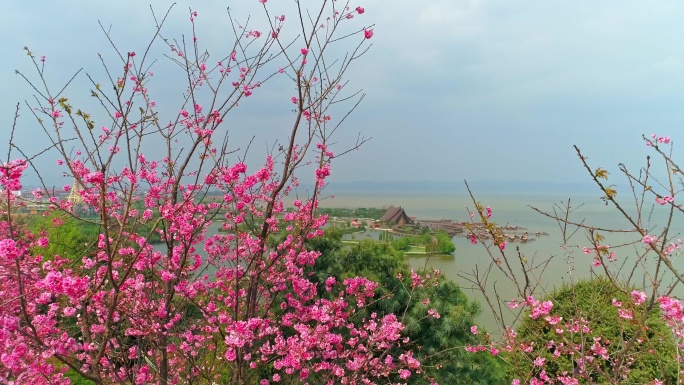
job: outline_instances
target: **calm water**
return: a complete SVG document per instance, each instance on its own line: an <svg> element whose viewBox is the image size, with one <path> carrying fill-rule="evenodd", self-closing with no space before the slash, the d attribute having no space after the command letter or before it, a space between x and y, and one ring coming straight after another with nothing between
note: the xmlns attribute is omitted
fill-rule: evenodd
<svg viewBox="0 0 684 385"><path fill-rule="evenodd" d="M529 266L535 266L544 261L549 261L544 271L536 269L530 279L540 281L536 294L541 295L564 283L588 277L595 273L602 274L602 270L592 267L592 256L583 254L582 248L591 244L585 231L579 231L570 238L565 249L561 247L563 242L560 228L556 221L529 209L529 205L552 213L555 204L567 202L567 197L527 195L523 196L482 196L477 199L485 206L491 206L493 210L492 220L498 224L525 227L530 233L545 232L550 235L538 237L534 242L523 244L518 243L510 244L506 250L507 256L515 260L516 246L527 260ZM347 194L323 201L321 207L383 207L391 205L404 207L408 215L421 219L451 219L459 221L470 220L466 208L473 210L474 205L468 196L368 195L353 195ZM468 295L482 304L483 311L477 322L492 332L497 328L483 294L472 283L472 274L477 268L482 274L493 261L482 245L472 245L467 238L455 237L456 252L449 256L422 258L412 257L409 261L415 268L428 267L441 270L446 277L457 282ZM630 228L629 223L614 208L607 206L596 196L579 196L570 200L576 208L570 219L600 227L625 229ZM487 279L487 294L491 300L495 301L494 284L503 301L517 298L515 287L497 270L493 270ZM617 262L609 266L612 271L634 260L636 253L644 250L643 244L638 244L617 248ZM637 235L606 235L606 244L613 246L640 239ZM631 281L633 285L644 286L643 270L639 269ZM379 231L369 231L364 234L355 234L355 239L378 238ZM662 219L665 212L663 207L657 206L653 217ZM209 235L217 233L219 223L211 224ZM646 267L652 266L655 259L651 258ZM519 262L516 262L516 272L520 274ZM650 222L656 225L657 219Z"/></svg>
<svg viewBox="0 0 684 385"><path fill-rule="evenodd" d="M535 292L540 296L564 283L568 283L597 274L603 274L603 270L592 266L593 257L583 253L583 248L591 245L587 231L581 230L570 236L564 248L561 229L556 221L532 210L529 205L553 214L554 207L567 203L568 197L554 196L529 195L525 196L481 196L477 199L485 206L491 206L493 210L492 220L500 225L509 225L527 228L530 233L545 232L550 236L536 237L535 242L509 244L505 254L513 260L516 273L522 279L520 263L516 256L516 246L526 259L529 266L536 266L544 261L548 261L544 269L538 268L530 275L530 279L540 282ZM451 219L459 221L469 221L467 208L473 210L474 205L469 196L361 195L347 195L324 201L326 207L380 207L392 205L404 207L408 215L421 219ZM482 245L472 245L468 238L454 237L456 249L452 256L421 258L411 258L410 263L416 268L426 266L439 269L449 278L457 282L468 295L482 304L483 312L477 321L490 330L497 330L496 325L482 293L472 282L476 269L482 274L491 264L492 259ZM607 206L596 196L577 196L570 199L574 209L569 220L612 229L631 229L629 222L611 206ZM612 234L601 232L607 239L603 242L614 247L637 240L637 243L616 248L617 261L609 266L611 271L616 271L625 266L632 266L637 254L645 249L638 234ZM502 300L518 299L514 286L496 268L487 276L487 296L495 302L494 285ZM654 209L652 220L643 220L648 228L663 222L667 210L659 206ZM637 286L647 286L641 266L631 278L630 282ZM623 202L631 215L636 213L633 203ZM654 266L655 255L645 264L646 268ZM671 273L665 282L674 281ZM503 314L510 320L513 314ZM678 290L679 295L684 294L684 290ZM364 234L355 236L360 240ZM370 234L374 239L378 235Z"/></svg>

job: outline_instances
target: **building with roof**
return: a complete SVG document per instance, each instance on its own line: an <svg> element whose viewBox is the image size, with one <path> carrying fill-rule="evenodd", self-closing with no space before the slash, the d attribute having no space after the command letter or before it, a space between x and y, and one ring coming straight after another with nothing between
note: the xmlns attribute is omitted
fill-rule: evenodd
<svg viewBox="0 0 684 385"><path fill-rule="evenodd" d="M398 207L390 206L385 213L380 219L381 222L385 222L389 223L393 226L402 226L406 224L411 223L411 220L402 207Z"/></svg>

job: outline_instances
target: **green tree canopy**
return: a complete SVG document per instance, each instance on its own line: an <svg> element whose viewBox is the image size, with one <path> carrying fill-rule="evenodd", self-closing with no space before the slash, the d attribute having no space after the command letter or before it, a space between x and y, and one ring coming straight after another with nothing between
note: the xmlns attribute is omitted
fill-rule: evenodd
<svg viewBox="0 0 684 385"><path fill-rule="evenodd" d="M428 378L442 384L501 384L505 377L503 360L486 353L470 354L465 351L465 345L485 343L482 334L474 335L469 330L475 323L474 318L480 311L479 304L469 300L456 284L442 276L437 277L436 286L424 287L411 290L411 269L401 253L393 248L390 244L365 240L349 248L342 248L341 233L333 230L326 232L326 236L310 240L310 247L322 253L312 270L314 280L318 282L322 295L325 290L324 280L331 276L339 280L355 276L363 276L380 284L376 292L377 301L367 307L362 317L375 313L380 317L393 312L399 317L405 316L405 333L419 349L416 358L422 362L424 376L413 376L406 380L397 381L412 384L424 384ZM430 309L439 314L438 318L429 315Z"/></svg>
<svg viewBox="0 0 684 385"><path fill-rule="evenodd" d="M30 217L28 224L29 228L32 233L49 240L44 247L37 247L35 252L41 254L49 259L56 255L76 261L80 261L84 254L91 246L89 242L96 240L99 233L99 226L75 218L65 213L56 211L47 216L37 215Z"/></svg>
<svg viewBox="0 0 684 385"><path fill-rule="evenodd" d="M582 374L586 376L584 383L595 383L606 378L614 378L621 383L644 384L658 378L666 384L677 384L677 367L675 347L671 332L661 317L659 309L655 308L643 318L637 313L643 310L629 308L632 302L627 293L619 289L604 276L587 280L583 280L571 285L566 284L549 294L545 300L551 300L554 305L550 315L563 318L557 325L550 325L541 317L534 319L526 317L517 329L519 341L534 344L535 348L527 353L517 352L507 355L512 367L511 378L525 379L539 374L542 369L552 377L566 373L577 376ZM630 348L628 373L625 379L616 369L612 354L626 348ZM600 347L605 347L608 359L594 358L591 364L577 364L580 356L592 356ZM566 325L575 321L588 325L588 330L572 333ZM634 320L622 319L619 314L620 309L634 312ZM563 354L554 358L554 351L563 351L574 345L575 354ZM534 365L534 361L538 356L547 360L543 367ZM561 334L556 329L565 330ZM618 365L628 364L623 362Z"/></svg>

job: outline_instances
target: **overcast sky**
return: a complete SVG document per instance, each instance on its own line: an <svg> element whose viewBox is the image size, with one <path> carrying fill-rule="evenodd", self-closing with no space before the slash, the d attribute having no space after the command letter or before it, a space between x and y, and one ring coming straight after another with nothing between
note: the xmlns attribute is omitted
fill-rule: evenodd
<svg viewBox="0 0 684 385"><path fill-rule="evenodd" d="M381 181L462 180L577 182L587 180L571 146L579 145L594 164L614 169L620 161L637 168L647 153L640 134L670 134L675 142L684 137L682 98L684 94L684 2L668 1L558 1L358 0L366 11L360 26L375 24L371 51L358 62L348 76L353 86L365 90L367 97L337 137L342 145L352 142L358 132L373 139L357 151L334 162L332 182L368 180ZM38 55L47 56L50 79L58 84L79 67L98 74L97 53L112 54L96 21L110 26L122 51L142 51L153 30L153 20L144 0L50 2L27 0L4 3L4 19L0 29L3 58L0 68L2 132L9 132L15 103L30 97L32 90L13 72L30 64L21 48L28 46ZM239 16L261 13L259 0L179 1L163 34L175 38L188 31L187 12L189 5L199 12L198 22L213 47L231 44L226 7L231 6ZM264 110L256 101L245 105L232 129L237 142L256 134L256 153L282 135L281 113ZM16 142L29 148L41 145L40 132L24 110ZM273 89L254 96L266 99L283 91ZM152 1L153 6L161 12L170 2ZM269 4L280 5L293 0L269 0ZM89 92L72 91L87 99ZM173 77L155 82L173 83ZM284 97L281 105L291 109ZM6 140L0 148L5 154ZM169 108L170 116L178 112Z"/></svg>

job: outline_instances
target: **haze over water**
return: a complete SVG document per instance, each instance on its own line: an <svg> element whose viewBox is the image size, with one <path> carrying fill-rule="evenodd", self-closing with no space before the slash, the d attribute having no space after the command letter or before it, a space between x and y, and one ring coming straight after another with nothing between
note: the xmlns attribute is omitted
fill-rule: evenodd
<svg viewBox="0 0 684 385"><path fill-rule="evenodd" d="M493 213L491 220L501 226L508 225L526 228L530 234L545 232L548 236L533 237L535 241L527 243L509 243L505 251L517 273L521 274L520 263L515 255L517 246L532 267L550 258L546 270L533 272L530 279L539 279L540 284L535 293L537 299L564 283L571 283L583 278L604 274L602 267L592 267L593 254L584 254L583 247L590 247L591 243L585 230L580 230L569 238L565 250L561 247L563 239L561 229L556 221L532 210L529 205L553 214L554 204L566 204L569 198L560 194L481 195L476 197L483 206L491 206ZM472 211L474 206L470 197L462 194L422 194L354 193L344 192L321 202L321 207L343 207L348 208L398 206L404 207L408 215L419 219L451 219L457 221L469 221L469 216L466 207ZM472 300L479 301L483 310L477 320L480 325L495 333L499 330L484 296L469 280L472 273L476 268L482 273L491 263L491 259L483 245L473 245L467 237L457 236L452 238L457 250L450 256L411 257L408 262L415 268L427 267L440 270L446 277L456 282ZM629 223L614 207L605 205L598 195L587 195L572 196L571 201L573 207L577 207L570 218L574 222L613 229L630 229ZM616 271L625 265L631 267L636 255L645 249L638 234L611 234L601 232L606 238L603 244L610 245L616 252L617 262L609 265L610 271ZM488 295L493 302L496 296L492 289L494 281L502 300L520 299L515 288L498 270L494 269L488 278ZM667 208L656 205L645 207L645 213L654 208L652 224L662 224ZM629 282L637 287L649 286L640 267ZM381 231L369 230L364 233L346 236L359 240L369 238L378 239ZM208 235L216 234L220 225L218 221L210 226ZM514 315L503 305L504 316L510 323ZM652 268L656 258L654 254L647 259L646 266ZM673 294L684 297L684 288L678 288ZM675 280L671 274L663 282L669 283ZM622 200L625 207L632 208L628 201ZM165 251L162 245L156 245L156 250ZM676 238L682 236L673 232L671 237ZM626 243L632 243L625 246L615 247ZM200 254L205 255L204 250L199 250Z"/></svg>
<svg viewBox="0 0 684 385"><path fill-rule="evenodd" d="M542 296L558 286L597 274L604 274L602 267L592 267L593 254L584 254L583 247L590 247L591 243L585 230L578 231L567 241L567 248L562 248L562 232L557 222L534 211L529 206L553 213L554 205L567 203L569 197L558 194L533 194L476 196L482 206L491 206L493 213L491 220L498 224L524 227L532 234L545 231L549 236L535 237L535 241L527 243L509 243L506 252L516 269L520 263L515 255L517 246L530 265L535 265L547 259L552 258L543 273L536 273L541 282L536 295ZM470 197L466 195L429 194L425 195L377 194L358 194L344 193L321 202L321 207L367 207L402 206L410 216L420 219L450 219L458 221L469 221L469 216L466 207L472 211L474 206ZM481 303L483 312L477 321L490 331L498 330L481 291L474 289L468 277L477 267L481 273L492 262L483 245L472 245L467 237L457 236L453 239L456 249L454 255L425 258L410 258L409 263L417 268L427 265L441 270L446 277L457 282L470 298ZM571 202L573 207L578 207L570 217L570 221L613 229L631 229L628 221L612 206L607 206L596 194L573 196ZM636 255L645 249L638 234L611 234L601 232L607 239L603 242L614 247L629 242L633 244L615 248L617 261L608 267L614 272L624 265L631 267ZM495 280L498 293L506 300L519 299L513 286L495 268L488 278L490 290ZM643 211L654 209L651 223L660 225L666 214L666 207L648 205ZM640 287L648 284L639 268L631 280L632 284ZM635 203L625 200L621 202L632 212ZM655 262L655 255L648 258L647 266ZM488 295L493 302L495 294L489 291ZM671 275L665 281L669 283L673 279ZM358 235L355 239L361 239L366 235ZM684 294L680 289L675 294Z"/></svg>

